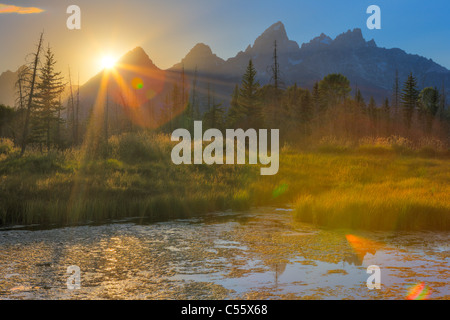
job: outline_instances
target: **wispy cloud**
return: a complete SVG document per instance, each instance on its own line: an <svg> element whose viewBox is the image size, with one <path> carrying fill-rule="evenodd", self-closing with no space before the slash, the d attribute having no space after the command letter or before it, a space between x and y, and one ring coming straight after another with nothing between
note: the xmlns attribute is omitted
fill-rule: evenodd
<svg viewBox="0 0 450 320"><path fill-rule="evenodd" d="M35 7L22 7L13 5L3 4L0 3L0 14L7 14L11 13L24 14L29 14L40 13L44 11L45 10Z"/></svg>

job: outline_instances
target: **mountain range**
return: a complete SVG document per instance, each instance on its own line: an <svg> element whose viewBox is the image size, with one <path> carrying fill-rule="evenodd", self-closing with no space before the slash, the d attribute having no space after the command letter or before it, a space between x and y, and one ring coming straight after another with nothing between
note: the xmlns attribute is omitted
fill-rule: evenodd
<svg viewBox="0 0 450 320"><path fill-rule="evenodd" d="M309 42L299 46L296 42L289 39L282 22L277 22L264 31L253 43L233 57L225 60L214 54L209 46L202 43L196 44L182 60L166 71L158 68L143 49L138 47L125 54L119 61L117 71L119 80L111 80L107 91L112 99L124 101L124 88L133 93L135 104L142 105L145 101L161 105L175 83L180 85L180 79L184 73L186 83L192 86L192 82L196 73L196 86L200 101L205 101L208 88L214 92L217 100L228 106L233 88L240 81L251 58L257 71L257 80L263 85L271 82L271 67L273 63L274 42L276 41L281 83L286 87L295 83L303 87L310 88L329 73L341 73L349 79L353 88L359 88L367 101L372 95L379 103L386 97L391 98L396 71L401 85L412 71L417 80L420 88L431 86L441 89L444 84L449 88L446 93L450 95L450 71L442 66L427 58L408 53L398 48L389 49L378 47L374 40L367 41L363 38L361 29L348 30L333 39L323 33ZM105 70L102 71L80 87L81 104L86 115L95 103ZM8 71L0 75L0 102L13 106L14 98L13 84L18 74ZM130 84L137 78L143 83L138 90ZM121 98L117 96L118 88L122 88Z"/></svg>

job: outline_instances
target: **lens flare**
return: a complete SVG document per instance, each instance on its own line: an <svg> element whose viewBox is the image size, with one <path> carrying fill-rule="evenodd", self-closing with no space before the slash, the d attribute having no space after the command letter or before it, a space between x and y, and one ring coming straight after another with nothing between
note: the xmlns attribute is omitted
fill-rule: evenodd
<svg viewBox="0 0 450 320"><path fill-rule="evenodd" d="M143 88L144 87L143 80L141 78L137 77L132 80L132 86L133 88L138 90Z"/></svg>
<svg viewBox="0 0 450 320"><path fill-rule="evenodd" d="M272 195L273 198L276 198L280 196L285 193L288 189L288 184L284 183L282 184L281 184L274 189Z"/></svg>
<svg viewBox="0 0 450 320"><path fill-rule="evenodd" d="M347 240L355 252L360 262L362 263L366 254L369 253L373 255L375 254L377 250L381 249L383 247L380 243L360 237L351 234L347 234L346 237Z"/></svg>
<svg viewBox="0 0 450 320"><path fill-rule="evenodd" d="M427 300L431 293L431 288L427 286L424 282L421 282L414 285L409 288L408 293L406 297L407 300Z"/></svg>

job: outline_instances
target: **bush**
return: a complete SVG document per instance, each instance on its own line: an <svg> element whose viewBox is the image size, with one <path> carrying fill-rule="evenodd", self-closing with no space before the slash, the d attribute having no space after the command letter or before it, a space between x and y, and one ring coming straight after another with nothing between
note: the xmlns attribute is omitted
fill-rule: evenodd
<svg viewBox="0 0 450 320"><path fill-rule="evenodd" d="M0 138L0 155L8 155L15 151L14 143L10 139Z"/></svg>
<svg viewBox="0 0 450 320"><path fill-rule="evenodd" d="M0 163L0 173L28 172L33 173L48 173L60 170L64 171L63 165L64 161L62 154L55 152L51 152L48 154L41 154L37 153L29 154L24 157L10 157Z"/></svg>
<svg viewBox="0 0 450 320"><path fill-rule="evenodd" d="M117 136L111 137L108 142L110 149L110 155L113 157L129 163L133 163L145 161L154 161L162 159L170 155L171 144L168 136L163 135L159 135L142 132L143 133L127 133Z"/></svg>
<svg viewBox="0 0 450 320"><path fill-rule="evenodd" d="M110 159L106 160L106 164L105 162L107 168L110 169L116 170L123 169L123 163L120 161L116 159Z"/></svg>

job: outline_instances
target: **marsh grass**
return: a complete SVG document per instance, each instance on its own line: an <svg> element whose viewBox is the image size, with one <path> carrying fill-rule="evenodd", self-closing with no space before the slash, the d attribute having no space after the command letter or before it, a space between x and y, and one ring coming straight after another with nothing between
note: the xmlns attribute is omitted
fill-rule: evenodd
<svg viewBox="0 0 450 320"><path fill-rule="evenodd" d="M286 145L281 150L279 173L274 176L259 176L259 166L221 165L173 165L170 156L173 145L168 136L142 132L111 137L100 155L83 153L83 148L42 154L32 149L21 159L12 145L6 141L0 160L0 225L23 224L44 224L71 225L89 222L99 222L128 217L158 220L190 217L204 213L228 209L243 210L253 206L294 204L294 219L328 227L401 230L429 229L436 230L450 230L450 162L445 149L435 141L424 142L421 146L411 146L400 138L388 140L367 140L335 148L336 141L327 141L327 148L305 152Z"/></svg>
<svg viewBox="0 0 450 320"><path fill-rule="evenodd" d="M0 225L23 224L46 224L69 225L93 221L97 222L127 217L138 217L158 220L176 218L183 218L217 210L234 209L238 210L248 208L250 203L247 188L256 175L257 168L245 166L176 166L171 163L170 155L173 144L167 135L156 135L142 132L135 134L127 134L111 137L108 142L108 154L104 154L105 148L101 149L98 155L85 155L78 149L61 152L55 151L47 154L31 151L21 158L11 150L0 162Z"/></svg>
<svg viewBox="0 0 450 320"><path fill-rule="evenodd" d="M294 217L298 220L328 227L356 228L384 230L418 230L422 229L441 230L450 230L450 164L448 159L425 159L414 156L403 156L377 153L377 156L362 155L330 156L326 157L316 156L317 163L325 159L330 166L328 178L322 176L321 181L328 181L329 189L325 188L318 192L304 191L299 193L294 205L295 209Z"/></svg>

